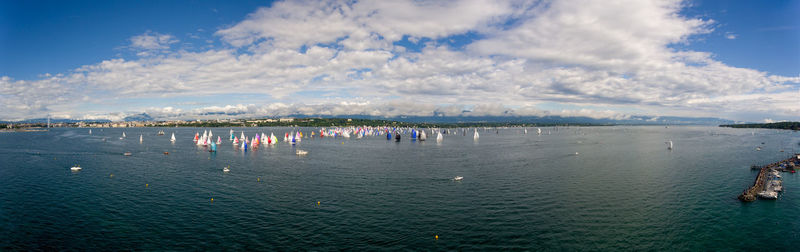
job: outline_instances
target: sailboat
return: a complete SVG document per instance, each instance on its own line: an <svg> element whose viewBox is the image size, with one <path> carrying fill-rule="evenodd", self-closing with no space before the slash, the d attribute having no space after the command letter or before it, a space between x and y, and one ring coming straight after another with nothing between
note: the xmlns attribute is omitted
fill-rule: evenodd
<svg viewBox="0 0 800 252"><path fill-rule="evenodd" d="M126 135L124 131L122 134L122 137L119 138L122 139L126 138Z"/></svg>
<svg viewBox="0 0 800 252"><path fill-rule="evenodd" d="M174 131L171 136L171 137L170 141L174 143L176 140L174 133Z"/></svg>
<svg viewBox="0 0 800 252"><path fill-rule="evenodd" d="M140 133L140 138L139 139L141 144L143 141L143 137Z"/></svg>
<svg viewBox="0 0 800 252"><path fill-rule="evenodd" d="M216 143L217 144L221 144L221 138L219 135Z"/></svg>
<svg viewBox="0 0 800 252"><path fill-rule="evenodd" d="M441 132L438 132L436 139L437 142L442 142L443 140L443 134L442 136Z"/></svg>
<svg viewBox="0 0 800 252"><path fill-rule="evenodd" d="M524 134L527 134L528 132L527 128L524 129Z"/></svg>
<svg viewBox="0 0 800 252"><path fill-rule="evenodd" d="M425 141L427 138L427 133L426 135L425 130L421 130L419 134L419 140L421 141Z"/></svg>
<svg viewBox="0 0 800 252"><path fill-rule="evenodd" d="M668 150L672 150L673 148L673 144L672 140L667 141L669 142L664 142L667 144L667 148Z"/></svg>
<svg viewBox="0 0 800 252"><path fill-rule="evenodd" d="M542 133L541 129L539 128L537 128L537 135L541 135Z"/></svg>
<svg viewBox="0 0 800 252"><path fill-rule="evenodd" d="M232 128L229 133L230 137L230 141L233 141L235 136L234 135L234 131Z"/></svg>
<svg viewBox="0 0 800 252"><path fill-rule="evenodd" d="M476 127L474 131L473 138L474 140L478 140L480 136L479 135L478 130L477 132L477 128Z"/></svg>
<svg viewBox="0 0 800 252"><path fill-rule="evenodd" d="M92 134L92 130L90 128L89 130L89 134L91 135Z"/></svg>

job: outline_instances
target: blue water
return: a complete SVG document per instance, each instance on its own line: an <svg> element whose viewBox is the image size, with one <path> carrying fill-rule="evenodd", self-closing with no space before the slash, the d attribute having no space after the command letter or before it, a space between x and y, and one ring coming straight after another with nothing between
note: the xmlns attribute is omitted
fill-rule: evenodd
<svg viewBox="0 0 800 252"><path fill-rule="evenodd" d="M595 127L543 128L544 135L524 134L517 128L483 131L477 143L470 135L446 135L444 141L411 142L407 133L399 143L386 140L385 136L360 139L307 138L295 146L285 143L243 152L224 139L215 154L193 144L194 128L165 128L166 136L156 136L157 128L97 129L54 129L47 132L0 133L0 250L358 250L408 249L413 250L721 250L794 250L800 234L800 180L796 174L784 173L785 192L776 201L739 202L735 197L752 183L756 175L749 165L772 163L800 150L800 133L788 131L693 127L642 126L638 127ZM274 132L280 139L289 128L236 128L236 135ZM226 138L229 128L214 128L214 133ZM295 156L296 148L310 151L307 156ZM674 151L666 150L666 140L674 141ZM84 168L78 173L69 170L75 163ZM168 136L175 131L178 142L171 144ZM452 181L454 176L464 176L463 181ZM223 173L222 168L229 165L231 172ZM124 130L129 138L118 139Z"/></svg>

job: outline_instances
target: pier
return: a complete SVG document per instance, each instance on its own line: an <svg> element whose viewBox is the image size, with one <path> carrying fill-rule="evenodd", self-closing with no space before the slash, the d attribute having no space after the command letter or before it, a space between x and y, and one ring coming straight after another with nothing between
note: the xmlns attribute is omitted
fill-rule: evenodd
<svg viewBox="0 0 800 252"><path fill-rule="evenodd" d="M794 173L795 169L800 169L800 154L796 154L785 160L767 165L761 167L753 185L747 189L741 194L737 198L744 202L750 202L755 201L759 197L771 199L777 198L777 192L782 191L782 186L778 172L790 172Z"/></svg>

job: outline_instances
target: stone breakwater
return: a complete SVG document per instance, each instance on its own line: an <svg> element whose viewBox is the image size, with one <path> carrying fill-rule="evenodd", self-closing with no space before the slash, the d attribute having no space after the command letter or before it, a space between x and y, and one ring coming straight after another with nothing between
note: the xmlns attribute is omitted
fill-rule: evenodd
<svg viewBox="0 0 800 252"><path fill-rule="evenodd" d="M772 171L794 172L796 168L800 168L800 154L796 154L785 160L767 165L760 168L759 173L755 180L754 184L739 195L738 199L745 202L755 201L760 193L764 193L769 180L775 176L770 176Z"/></svg>

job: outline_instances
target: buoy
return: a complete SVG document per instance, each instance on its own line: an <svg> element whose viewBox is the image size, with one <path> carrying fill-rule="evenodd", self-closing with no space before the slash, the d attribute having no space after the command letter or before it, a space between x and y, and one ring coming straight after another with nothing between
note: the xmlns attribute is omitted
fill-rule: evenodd
<svg viewBox="0 0 800 252"><path fill-rule="evenodd" d="M214 200L213 196L211 199L211 202L215 201Z"/></svg>
<svg viewBox="0 0 800 252"><path fill-rule="evenodd" d="M321 202L319 200L317 203L318 207L319 206Z"/></svg>
<svg viewBox="0 0 800 252"><path fill-rule="evenodd" d="M149 184L146 184L146 187L149 187Z"/></svg>
<svg viewBox="0 0 800 252"><path fill-rule="evenodd" d="M110 174L110 178L113 178L114 175L112 174Z"/></svg>
<svg viewBox="0 0 800 252"><path fill-rule="evenodd" d="M435 240L438 240L439 236L438 238L438 235L435 235Z"/></svg>
<svg viewBox="0 0 800 252"><path fill-rule="evenodd" d="M260 178L261 177L257 178L257 181L260 182Z"/></svg>

